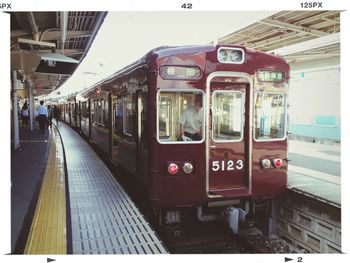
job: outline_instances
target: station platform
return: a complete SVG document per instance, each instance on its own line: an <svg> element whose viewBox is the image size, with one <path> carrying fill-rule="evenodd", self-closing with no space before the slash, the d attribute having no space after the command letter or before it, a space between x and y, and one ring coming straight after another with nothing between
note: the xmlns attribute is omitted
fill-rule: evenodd
<svg viewBox="0 0 350 263"><path fill-rule="evenodd" d="M43 134L36 129L31 131L20 127L20 137L21 151L12 150L11 173L12 186L11 193L11 215L12 225L11 229L12 239L11 245L13 254L155 254L168 253L162 242L131 199L90 146L73 130L60 121L58 127L54 126Z"/></svg>
<svg viewBox="0 0 350 263"><path fill-rule="evenodd" d="M289 140L289 159L291 160L288 165L288 188L295 191L309 195L315 198L329 203L340 208L341 204L341 148L340 144L323 144Z"/></svg>
<svg viewBox="0 0 350 263"><path fill-rule="evenodd" d="M58 126L54 126L43 134L36 127L32 132L20 126L20 137L21 151L11 150L11 180L12 184L11 195L11 233L12 237L11 246L13 254L151 254L168 253L166 248L122 187L116 180L98 156L81 136L61 121ZM340 166L340 145L324 145L290 140L289 149L288 188L339 207L341 203Z"/></svg>

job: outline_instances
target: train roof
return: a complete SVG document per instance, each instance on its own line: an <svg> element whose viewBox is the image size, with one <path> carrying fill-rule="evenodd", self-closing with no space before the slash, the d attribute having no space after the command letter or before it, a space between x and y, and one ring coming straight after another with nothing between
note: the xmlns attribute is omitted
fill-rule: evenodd
<svg viewBox="0 0 350 263"><path fill-rule="evenodd" d="M148 52L143 58L145 60L154 58L155 55L157 59L168 56L183 54L190 54L199 53L212 52L216 50L221 47L239 48L244 50L247 54L253 54L258 57L267 58L274 60L278 60L287 63L282 57L272 54L267 53L249 48L247 48L241 45L234 45L220 44L215 45L201 45L179 46L164 46L156 48Z"/></svg>
<svg viewBox="0 0 350 263"><path fill-rule="evenodd" d="M136 69L141 68L145 66L152 61L165 57L178 55L182 55L200 53L212 52L221 47L235 47L243 49L247 54L251 54L260 59L266 59L278 61L287 64L283 58L272 54L270 54L252 49L239 45L233 45L220 44L216 45L200 45L178 46L162 46L151 50L147 53L140 59L129 65L115 72L111 75L94 84L88 89L79 94L86 94L95 88L105 84L111 83L116 77L123 76Z"/></svg>

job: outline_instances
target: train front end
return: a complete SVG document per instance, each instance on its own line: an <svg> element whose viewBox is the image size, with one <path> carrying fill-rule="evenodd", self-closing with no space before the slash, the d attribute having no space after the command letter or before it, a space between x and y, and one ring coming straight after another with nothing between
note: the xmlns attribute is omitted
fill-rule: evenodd
<svg viewBox="0 0 350 263"><path fill-rule="evenodd" d="M156 67L158 72L154 82L156 88L154 93L149 95L155 98L155 119L152 140L150 151L150 197L154 208L163 213L165 223L173 223L181 220L184 210L194 208L199 219L206 220L217 218L228 209L240 209L238 214L248 213L249 205L256 201L274 198L282 194L287 182L287 103L289 67L283 60L277 57L235 46L223 46L219 45L200 48L176 48L158 53Z"/></svg>

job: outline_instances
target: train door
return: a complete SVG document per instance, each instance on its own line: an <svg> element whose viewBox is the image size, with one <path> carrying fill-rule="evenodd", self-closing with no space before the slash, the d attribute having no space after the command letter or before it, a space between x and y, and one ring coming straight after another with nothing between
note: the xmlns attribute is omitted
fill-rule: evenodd
<svg viewBox="0 0 350 263"><path fill-rule="evenodd" d="M251 171L250 167L251 159L250 148L251 150L251 129L249 124L250 116L249 112L250 102L250 86L249 82L246 78L236 77L232 74L224 73L215 73L209 77L207 84L207 104L209 107L207 118L207 193L209 197L227 197L232 198L244 196L250 194Z"/></svg>

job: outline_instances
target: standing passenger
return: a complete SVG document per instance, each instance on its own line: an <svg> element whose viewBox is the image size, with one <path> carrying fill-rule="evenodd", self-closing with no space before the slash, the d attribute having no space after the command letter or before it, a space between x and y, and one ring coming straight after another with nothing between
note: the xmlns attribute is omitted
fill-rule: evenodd
<svg viewBox="0 0 350 263"><path fill-rule="evenodd" d="M48 119L47 128L50 128L48 127L52 128L52 121L53 115L52 108L49 104L48 106Z"/></svg>
<svg viewBox="0 0 350 263"><path fill-rule="evenodd" d="M22 107L21 111L22 123L24 127L28 128L29 122L29 108L26 100L24 104Z"/></svg>
<svg viewBox="0 0 350 263"><path fill-rule="evenodd" d="M48 115L48 111L46 107L45 105L44 107L44 101L40 101L40 106L38 110L38 115L39 127L43 134L45 132L45 128L48 120L47 121Z"/></svg>

